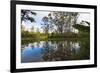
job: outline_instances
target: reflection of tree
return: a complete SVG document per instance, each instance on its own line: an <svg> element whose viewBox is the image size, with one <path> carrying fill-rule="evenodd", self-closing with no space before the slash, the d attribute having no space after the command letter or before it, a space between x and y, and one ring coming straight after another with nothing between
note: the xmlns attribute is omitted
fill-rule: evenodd
<svg viewBox="0 0 100 73"><path fill-rule="evenodd" d="M71 49L73 44L72 45L71 41L62 41L58 42L54 42L52 43L51 41L51 44L47 42L44 43L45 52L43 56L43 59L46 61L56 61L69 60L73 59L73 57L76 53L75 52L75 48ZM54 47L53 45L54 43Z"/></svg>
<svg viewBox="0 0 100 73"><path fill-rule="evenodd" d="M50 41L40 41L29 44L24 45L23 49L21 49L21 53L25 47L30 47L28 48L35 49L33 48L37 49L40 49L41 50L41 54L42 58L40 58L44 61L58 61L73 60L81 60L85 59L83 60L91 58L90 57L90 43L89 39L81 39L77 41L75 40L76 41L71 40L61 41L52 41L54 40Z"/></svg>
<svg viewBox="0 0 100 73"><path fill-rule="evenodd" d="M51 45L50 44L47 40L45 43L44 41L43 47L45 51L44 50L44 54L43 59L46 61L51 61L52 59L52 55L54 51L54 47Z"/></svg>
<svg viewBox="0 0 100 73"><path fill-rule="evenodd" d="M38 47L40 47L40 41L38 41L36 45Z"/></svg>
<svg viewBox="0 0 100 73"><path fill-rule="evenodd" d="M30 48L31 47L33 50L34 48L34 44L31 44Z"/></svg>
<svg viewBox="0 0 100 73"><path fill-rule="evenodd" d="M68 41L66 45L65 43L67 42L62 41L60 42L59 42L57 46L58 48L58 49L55 53L54 58L55 56L55 60L62 60L69 59L67 58L71 56L71 52L70 47L71 46L69 42Z"/></svg>
<svg viewBox="0 0 100 73"><path fill-rule="evenodd" d="M89 39L85 39L80 42L80 46L81 48L79 53L80 55L79 56L80 58L89 59L90 57L90 40Z"/></svg>

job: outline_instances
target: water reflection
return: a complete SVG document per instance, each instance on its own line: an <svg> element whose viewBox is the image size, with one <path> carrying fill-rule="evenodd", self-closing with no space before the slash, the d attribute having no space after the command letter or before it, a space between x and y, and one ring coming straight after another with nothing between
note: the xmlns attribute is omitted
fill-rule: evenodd
<svg viewBox="0 0 100 73"><path fill-rule="evenodd" d="M67 40L65 41L40 41L32 43L22 45L21 54L21 61L22 63L35 62L51 61L61 61L74 60L78 60L89 59L90 55L89 45L89 41L71 41Z"/></svg>

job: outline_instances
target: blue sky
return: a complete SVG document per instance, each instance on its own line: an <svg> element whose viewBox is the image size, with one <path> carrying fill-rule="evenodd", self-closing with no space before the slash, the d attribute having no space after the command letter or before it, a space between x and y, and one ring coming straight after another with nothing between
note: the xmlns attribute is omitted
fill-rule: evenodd
<svg viewBox="0 0 100 73"><path fill-rule="evenodd" d="M48 15L50 12L42 11L33 11L38 15L34 16L33 14L33 18L34 18L36 22L32 22L32 24L30 21L24 22L22 22L22 25L24 25L26 29L30 31L30 29L33 25L34 28L34 31L36 31L38 27L39 28L41 32L42 31L44 30L40 29L41 27L41 25L42 21L41 21L43 17Z"/></svg>
<svg viewBox="0 0 100 73"><path fill-rule="evenodd" d="M36 16L32 15L29 15L34 18L36 22L32 22L32 24L30 21L22 22L22 25L24 25L26 29L26 30L30 31L30 29L33 25L34 28L34 30L35 32L38 28L40 32L44 32L43 31L41 28L42 24L41 26L42 21L41 21L43 17L48 15L50 12L48 11L33 11L36 12L37 15ZM90 22L90 14L88 13L81 13L83 12L79 13L78 19L77 23L80 23L83 19L85 22L85 20L89 22Z"/></svg>

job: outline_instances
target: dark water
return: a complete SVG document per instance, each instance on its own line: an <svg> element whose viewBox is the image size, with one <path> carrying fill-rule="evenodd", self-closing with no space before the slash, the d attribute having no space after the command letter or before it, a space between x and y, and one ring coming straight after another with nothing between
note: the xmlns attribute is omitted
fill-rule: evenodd
<svg viewBox="0 0 100 73"><path fill-rule="evenodd" d="M90 44L89 40L85 39L81 40L73 40L75 41L70 40L66 40L60 41L62 40L58 41L43 41L33 42L25 44L22 44L21 53L21 62L24 63L35 62L39 62L54 61L60 61L75 60L85 60L90 58Z"/></svg>

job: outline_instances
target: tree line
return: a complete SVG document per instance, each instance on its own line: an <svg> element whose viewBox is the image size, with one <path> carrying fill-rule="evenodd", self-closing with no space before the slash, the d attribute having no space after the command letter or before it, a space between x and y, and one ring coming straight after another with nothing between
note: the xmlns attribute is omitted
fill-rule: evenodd
<svg viewBox="0 0 100 73"><path fill-rule="evenodd" d="M22 37L28 36L27 37L31 36L29 37L34 37L34 38L42 36L43 38L44 36L47 37L51 38L50 37L52 38L55 37L55 38L60 37L66 37L64 38L69 37L78 37L76 36L80 34L75 32L76 29L80 32L85 34L86 33L88 32L89 34L90 28L90 23L86 21L83 21L79 24L77 24L77 22L79 14L78 12L63 12L55 11L51 11L48 15L43 17L41 20L42 21L41 26L42 26L41 29L43 29L43 33L40 33L39 29L36 30L36 32L34 32L34 26L32 26L31 30L33 31L29 32L24 30L25 28L22 24L21 27ZM30 16L29 14L37 16L36 15L38 14L33 11L29 10L22 10L21 13L21 24L22 22L22 21L27 22L27 21L34 22L35 22L35 18ZM87 23L89 26L80 25L84 22ZM88 35L87 33L86 35Z"/></svg>

